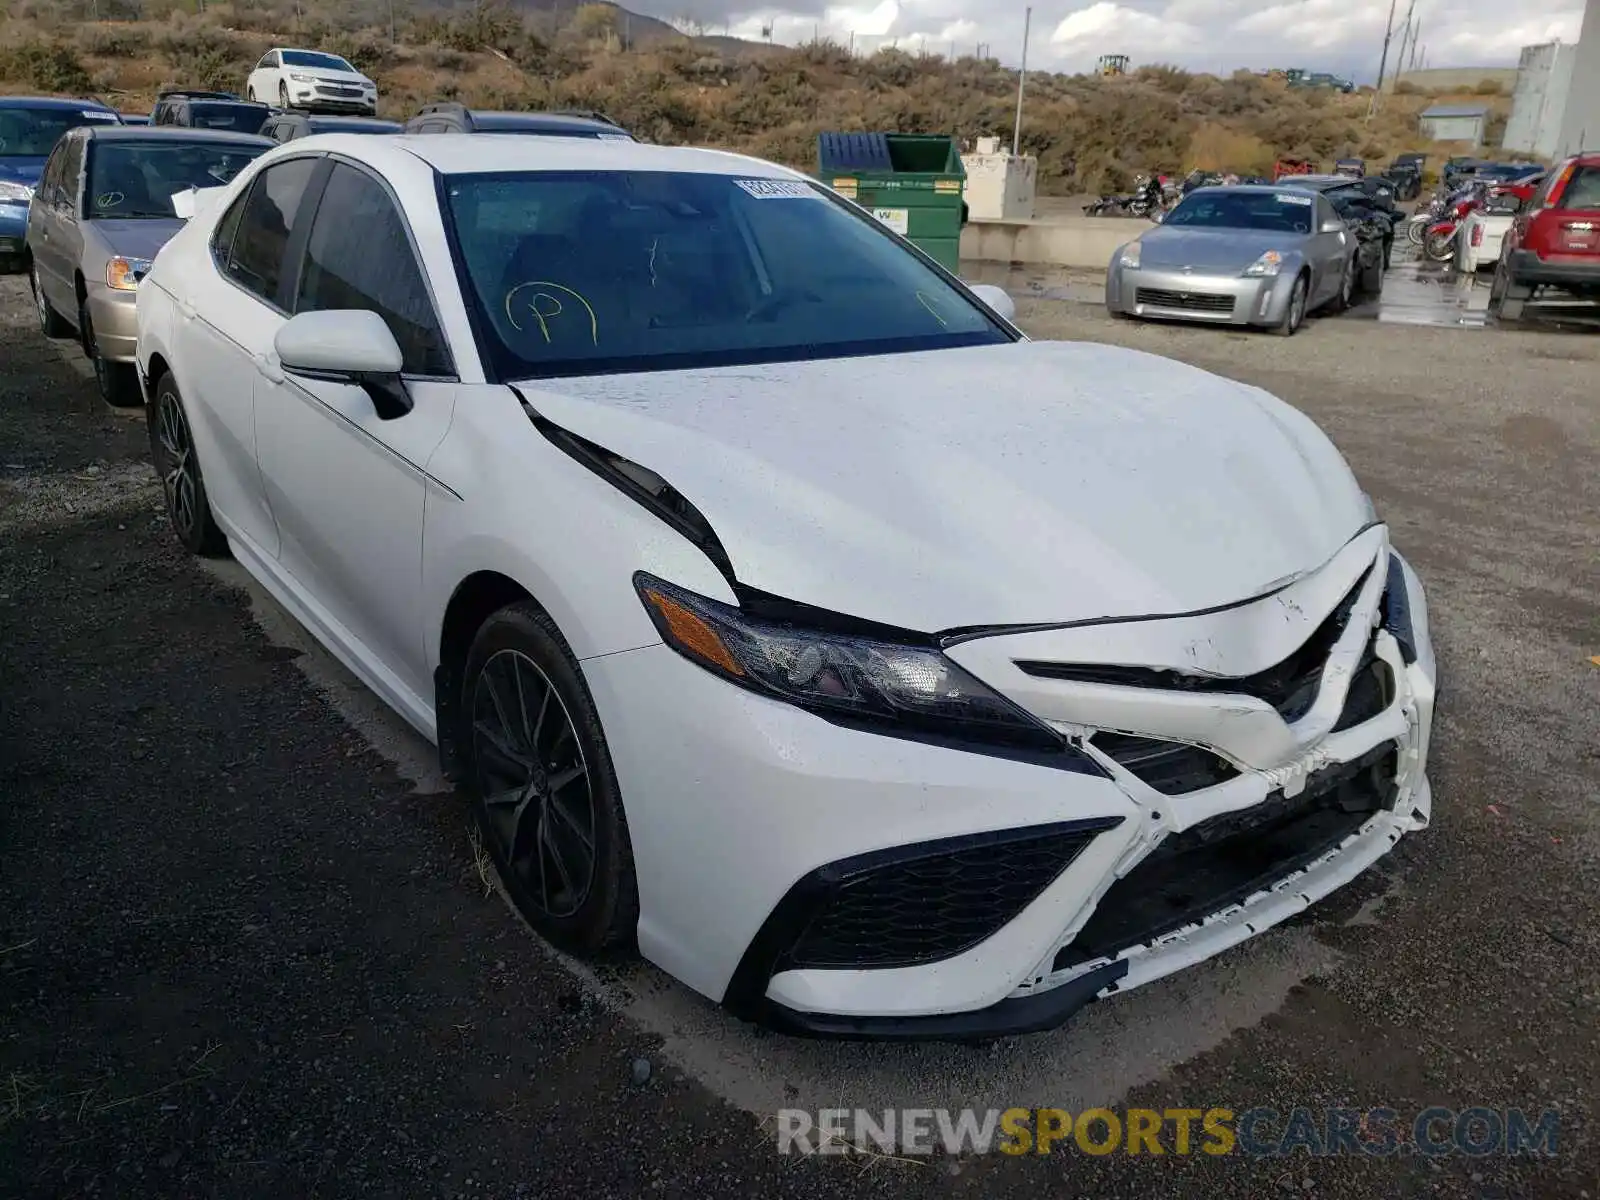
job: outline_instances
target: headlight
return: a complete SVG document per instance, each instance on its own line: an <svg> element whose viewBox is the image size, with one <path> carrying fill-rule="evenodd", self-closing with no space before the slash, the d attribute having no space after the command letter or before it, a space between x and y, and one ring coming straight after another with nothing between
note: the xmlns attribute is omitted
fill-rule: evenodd
<svg viewBox="0 0 1600 1200"><path fill-rule="evenodd" d="M134 291L152 266L150 260L117 256L109 259L106 269L106 283L109 288L121 291Z"/></svg>
<svg viewBox="0 0 1600 1200"><path fill-rule="evenodd" d="M1123 247L1119 256L1119 262L1121 266L1129 268L1136 268L1140 267L1142 249L1141 244L1138 240L1134 240Z"/></svg>
<svg viewBox="0 0 1600 1200"><path fill-rule="evenodd" d="M1063 764L1099 770L1069 748L1064 739L975 678L935 648L834 633L769 621L641 573L634 577L638 593L663 640L684 657L732 683L825 716L873 725L889 732L942 736L969 743L984 743L1062 754Z"/></svg>
<svg viewBox="0 0 1600 1200"><path fill-rule="evenodd" d="M304 83L312 83L316 82L316 77L308 74L290 72L289 78L293 81Z"/></svg>
<svg viewBox="0 0 1600 1200"><path fill-rule="evenodd" d="M1282 262L1282 256L1278 251L1269 250L1264 253L1244 270L1243 275L1256 277L1267 276L1277 276Z"/></svg>
<svg viewBox="0 0 1600 1200"><path fill-rule="evenodd" d="M0 181L0 202L11 202L28 203L31 199L34 190L31 185L10 181Z"/></svg>

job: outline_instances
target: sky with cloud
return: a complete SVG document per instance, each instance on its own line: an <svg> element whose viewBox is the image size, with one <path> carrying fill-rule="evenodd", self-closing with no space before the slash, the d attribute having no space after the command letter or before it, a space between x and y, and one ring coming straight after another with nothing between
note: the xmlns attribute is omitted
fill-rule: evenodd
<svg viewBox="0 0 1600 1200"><path fill-rule="evenodd" d="M1369 82L1375 77L1390 0L1048 0L1033 6L1028 56L1030 65L1067 72L1089 70L1101 53L1128 54L1133 64L1162 62L1215 73L1289 65L1322 70ZM973 53L981 43L999 59L1015 66L1023 44L1024 4L993 0L796 0L636 0L631 8L680 25L697 21L707 31L761 40L768 29L774 42L799 43L820 35L867 51L886 44L932 54ZM1414 0L1427 66L1514 65L1521 46L1556 40L1576 41L1583 14L1583 0ZM1410 0L1398 0L1394 23L1396 51ZM1591 24L1600 26L1600 0L1589 0L1596 12Z"/></svg>

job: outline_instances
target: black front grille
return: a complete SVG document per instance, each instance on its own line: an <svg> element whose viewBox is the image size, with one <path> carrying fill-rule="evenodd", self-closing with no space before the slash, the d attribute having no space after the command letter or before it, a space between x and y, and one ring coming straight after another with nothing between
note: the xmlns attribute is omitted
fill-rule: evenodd
<svg viewBox="0 0 1600 1200"><path fill-rule="evenodd" d="M1233 295L1184 292L1172 290L1145 288L1136 288L1135 299L1137 304L1176 310L1216 314L1231 314L1236 303Z"/></svg>
<svg viewBox="0 0 1600 1200"><path fill-rule="evenodd" d="M1130 735L1101 732L1092 737L1093 744L1155 790L1168 795L1180 795L1223 783L1239 774L1236 768L1210 751L1186 744Z"/></svg>
<svg viewBox="0 0 1600 1200"><path fill-rule="evenodd" d="M959 954L994 934L1039 896L1078 856L1101 829L1074 827L1047 827L1042 831L1017 830L980 839L959 839L949 843L930 843L925 853L893 859L855 871L840 881L823 899L777 969L822 968L882 968L921 965Z"/></svg>
<svg viewBox="0 0 1600 1200"><path fill-rule="evenodd" d="M1164 839L1145 859L1107 891L1079 935L1056 955L1052 969L1061 970L1123 950L1194 923L1245 898L1301 868L1349 836L1378 811L1392 807L1396 794L1397 748L1386 742L1356 761L1326 768L1309 777L1303 790L1291 798L1277 791L1249 808L1220 815Z"/></svg>
<svg viewBox="0 0 1600 1200"><path fill-rule="evenodd" d="M1364 574L1330 614L1297 650L1279 663L1253 675L1241 677L1200 676L1172 670L1137 667L1069 664L1024 660L1017 661L1016 666L1025 673L1038 677L1179 691L1252 695L1270 705L1289 723L1300 719L1317 699L1323 666L1343 631L1370 570Z"/></svg>

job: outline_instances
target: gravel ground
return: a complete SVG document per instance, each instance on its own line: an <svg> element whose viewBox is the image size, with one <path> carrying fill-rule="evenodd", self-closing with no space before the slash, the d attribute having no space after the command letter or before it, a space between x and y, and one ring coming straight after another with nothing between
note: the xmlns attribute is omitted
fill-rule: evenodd
<svg viewBox="0 0 1600 1200"><path fill-rule="evenodd" d="M1311 412L1343 447L1429 586L1446 692L1434 753L1435 824L1341 894L1223 961L1096 1007L1063 1035L955 1053L879 1047L845 1053L721 1026L714 1046L699 1034L707 1010L667 984L664 1008L624 1003L635 967L586 982L528 937L481 878L460 800L418 782L386 739L307 680L312 650L277 632L259 597L179 555L159 514L141 418L101 408L73 354L39 338L17 280L0 280L0 1196L267 1197L753 1196L1600 1196L1591 1123L1600 1064L1600 936L1591 922L1599 873L1593 800L1600 794L1600 596L1599 340L1550 334L1420 330L1355 321L1315 321L1295 339L1111 322L1095 307L1027 301L1020 317L1035 335L1125 341L1267 387ZM1138 1158L1073 1154L924 1164L776 1156L755 1095L806 1105L863 1103L881 1099L885 1079L905 1078L904 1102L1053 1083L1067 1102L1173 1107L1486 1105L1562 1112L1556 1160Z"/></svg>

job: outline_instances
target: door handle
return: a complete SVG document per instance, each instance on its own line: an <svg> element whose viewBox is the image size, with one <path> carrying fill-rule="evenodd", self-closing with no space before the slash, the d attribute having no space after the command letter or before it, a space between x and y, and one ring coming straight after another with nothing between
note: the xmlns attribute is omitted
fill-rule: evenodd
<svg viewBox="0 0 1600 1200"><path fill-rule="evenodd" d="M277 364L270 356L262 354L254 356L254 362L259 373L270 382L275 384L284 382L284 376Z"/></svg>
<svg viewBox="0 0 1600 1200"><path fill-rule="evenodd" d="M182 317L187 320L191 320L195 318L198 310L195 305L188 301L180 298L177 302L177 306Z"/></svg>

